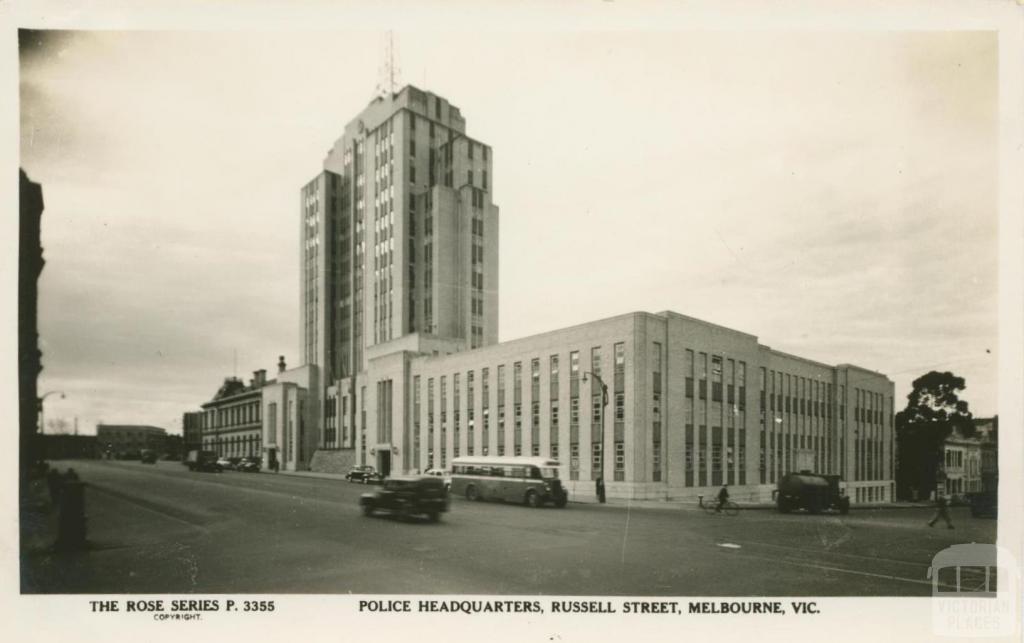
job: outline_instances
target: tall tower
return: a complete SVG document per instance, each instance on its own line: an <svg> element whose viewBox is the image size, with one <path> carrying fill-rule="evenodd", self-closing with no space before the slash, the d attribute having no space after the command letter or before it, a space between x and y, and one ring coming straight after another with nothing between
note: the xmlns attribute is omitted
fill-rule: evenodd
<svg viewBox="0 0 1024 643"><path fill-rule="evenodd" d="M493 152L488 146L467 136L460 111L437 95L409 86L376 98L347 125L323 161L323 170L301 190L301 353L307 363L321 366L325 384L365 371L366 350L402 339L401 350L430 350L431 345L462 351L496 343L498 312L498 208L493 203Z"/></svg>

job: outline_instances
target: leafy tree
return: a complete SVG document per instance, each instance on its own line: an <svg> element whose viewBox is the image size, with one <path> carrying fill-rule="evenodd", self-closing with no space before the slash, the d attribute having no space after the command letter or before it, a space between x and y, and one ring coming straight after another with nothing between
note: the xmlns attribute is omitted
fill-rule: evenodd
<svg viewBox="0 0 1024 643"><path fill-rule="evenodd" d="M67 434L71 432L69 422L63 418L58 418L54 419L46 420L46 432L49 434Z"/></svg>
<svg viewBox="0 0 1024 643"><path fill-rule="evenodd" d="M899 496L905 498L927 495L936 487L938 469L942 466L942 445L954 431L964 437L971 437L976 430L966 401L960 400L958 394L965 389L965 380L949 372L932 371L915 380L905 409L897 413L895 418L898 462L896 476Z"/></svg>

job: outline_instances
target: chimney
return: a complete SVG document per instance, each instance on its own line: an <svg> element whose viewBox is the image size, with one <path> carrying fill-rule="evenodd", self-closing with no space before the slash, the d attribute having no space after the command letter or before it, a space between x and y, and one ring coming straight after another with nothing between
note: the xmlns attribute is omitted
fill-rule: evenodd
<svg viewBox="0 0 1024 643"><path fill-rule="evenodd" d="M278 368L278 372L281 373L285 371L286 369L285 357L282 355L280 356L279 357Z"/></svg>
<svg viewBox="0 0 1024 643"><path fill-rule="evenodd" d="M266 369L260 369L253 372L253 377L254 387L261 387L265 385L266 381Z"/></svg>

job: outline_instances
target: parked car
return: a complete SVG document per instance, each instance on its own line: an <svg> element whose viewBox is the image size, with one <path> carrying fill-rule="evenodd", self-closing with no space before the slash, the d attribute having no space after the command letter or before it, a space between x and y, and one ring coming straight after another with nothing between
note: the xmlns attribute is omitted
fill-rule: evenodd
<svg viewBox="0 0 1024 643"><path fill-rule="evenodd" d="M447 470L438 468L431 468L426 471L424 475L437 477L442 479L444 483L446 491L451 489L451 478L450 474Z"/></svg>
<svg viewBox="0 0 1024 643"><path fill-rule="evenodd" d="M381 489L375 492L361 494L360 502L364 515L371 516L378 510L402 516L425 515L430 521L438 521L441 513L448 511L449 505L448 496L441 477L423 475L421 476L397 476L386 479Z"/></svg>
<svg viewBox="0 0 1024 643"><path fill-rule="evenodd" d="M191 450L186 457L185 464L192 471L208 471L220 473L222 471L222 467L219 462L216 452L207 450Z"/></svg>
<svg viewBox="0 0 1024 643"><path fill-rule="evenodd" d="M246 472L257 473L261 471L261 462L259 458L253 457L244 457L240 461L236 466L237 471Z"/></svg>
<svg viewBox="0 0 1024 643"><path fill-rule="evenodd" d="M142 451L140 461L141 459L141 463L150 464L156 464L158 457L157 451L147 449Z"/></svg>
<svg viewBox="0 0 1024 643"><path fill-rule="evenodd" d="M226 457L221 457L217 459L216 464L223 470L233 470L234 466L232 462Z"/></svg>
<svg viewBox="0 0 1024 643"><path fill-rule="evenodd" d="M345 477L349 482L360 482L364 484L377 483L381 482L382 477L372 466L366 465L362 465L353 468Z"/></svg>

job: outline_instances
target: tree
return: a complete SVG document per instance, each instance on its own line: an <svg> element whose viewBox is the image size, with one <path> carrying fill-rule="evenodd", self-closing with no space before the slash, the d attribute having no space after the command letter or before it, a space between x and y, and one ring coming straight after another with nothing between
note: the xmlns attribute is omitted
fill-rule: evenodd
<svg viewBox="0 0 1024 643"><path fill-rule="evenodd" d="M970 437L976 432L967 402L959 399L958 393L965 389L965 380L949 372L932 371L915 380L905 409L896 414L895 419L898 457L896 477L899 497L912 498L929 495L936 485L938 472L942 464L942 446L954 431L962 437Z"/></svg>
<svg viewBox="0 0 1024 643"><path fill-rule="evenodd" d="M58 434L66 434L70 433L70 426L67 420L63 418L54 418L46 421L46 432L51 435Z"/></svg>

